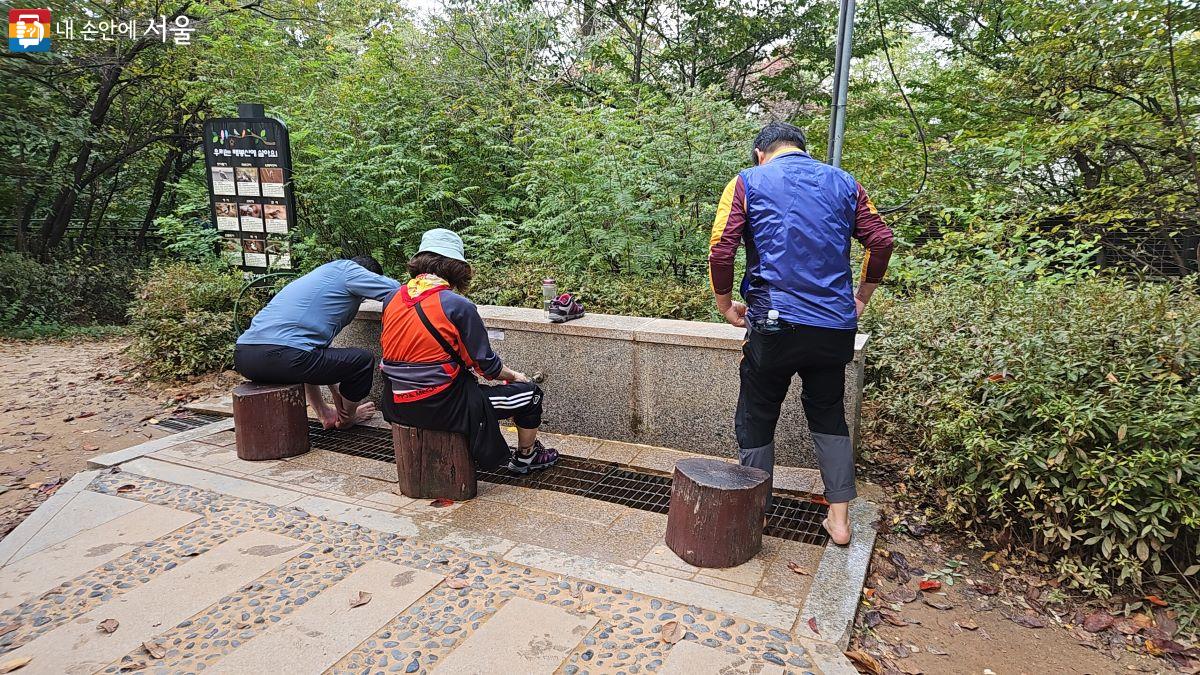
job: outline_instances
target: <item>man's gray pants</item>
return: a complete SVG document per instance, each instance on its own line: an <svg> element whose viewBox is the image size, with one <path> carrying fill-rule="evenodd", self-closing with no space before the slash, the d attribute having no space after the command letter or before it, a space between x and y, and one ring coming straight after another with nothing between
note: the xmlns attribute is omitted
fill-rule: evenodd
<svg viewBox="0 0 1200 675"><path fill-rule="evenodd" d="M848 502L856 496L854 458L844 411L845 366L852 359L855 331L801 326L789 326L777 332L766 334L750 330L743 348L743 357L740 367L740 389L735 422L741 464L762 469L773 474L775 459L774 436L782 404L790 387L793 376L799 375L803 386L801 398L825 489L825 499L831 503Z"/></svg>

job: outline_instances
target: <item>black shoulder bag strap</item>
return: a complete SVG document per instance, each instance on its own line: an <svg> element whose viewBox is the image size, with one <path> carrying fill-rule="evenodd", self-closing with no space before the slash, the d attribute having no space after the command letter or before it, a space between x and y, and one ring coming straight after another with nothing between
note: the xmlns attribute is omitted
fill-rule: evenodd
<svg viewBox="0 0 1200 675"><path fill-rule="evenodd" d="M414 308L419 318L426 329L429 333L458 365L464 369L468 369L468 367L461 357L452 347L435 327L431 323L423 309L420 302L414 303Z"/></svg>

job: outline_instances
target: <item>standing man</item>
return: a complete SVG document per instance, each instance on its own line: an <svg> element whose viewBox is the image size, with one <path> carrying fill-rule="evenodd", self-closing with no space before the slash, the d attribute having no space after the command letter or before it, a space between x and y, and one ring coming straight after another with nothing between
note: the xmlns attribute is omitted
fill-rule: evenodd
<svg viewBox="0 0 1200 675"><path fill-rule="evenodd" d="M806 140L801 128L777 121L764 127L755 139L751 156L755 166L740 173L727 185L719 203L710 242L710 278L719 312L733 325L748 328L740 369L740 390L735 422L741 464L774 472L774 432L793 374L802 378L802 402L815 448L830 511L824 525L833 541L842 546L850 541L848 502L856 496L853 453L844 411L844 370L853 357L857 320L883 277L893 248L893 237L861 185L845 171L817 161L806 153ZM732 300L735 253L742 241L746 247L746 268L740 290L746 304ZM858 291L854 291L850 257L850 241L853 236L866 248Z"/></svg>
<svg viewBox="0 0 1200 675"><path fill-rule="evenodd" d="M376 367L375 356L364 348L329 348L336 335L354 319L363 299L382 300L399 287L399 282L381 275L381 265L372 256L360 256L349 260L336 260L321 266L285 286L254 318L248 330L238 338L234 355L235 370L252 381L280 384L304 384L307 400L325 429L343 429L367 420L375 413L375 404L363 401L370 392ZM322 384L328 387L334 406L327 404L319 388Z"/></svg>

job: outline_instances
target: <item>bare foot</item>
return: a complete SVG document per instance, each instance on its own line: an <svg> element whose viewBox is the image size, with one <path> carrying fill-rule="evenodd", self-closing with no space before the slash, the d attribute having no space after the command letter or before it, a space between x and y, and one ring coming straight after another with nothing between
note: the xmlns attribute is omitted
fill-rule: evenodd
<svg viewBox="0 0 1200 675"><path fill-rule="evenodd" d="M848 522L846 526L838 527L831 524L828 518L822 521L822 525L828 534L830 538L836 545L843 546L847 545L850 541L851 537L851 531Z"/></svg>
<svg viewBox="0 0 1200 675"><path fill-rule="evenodd" d="M367 402L360 404L352 415L348 417L339 413L335 426L339 429L346 429L365 422L369 420L374 416L376 411L374 403Z"/></svg>
<svg viewBox="0 0 1200 675"><path fill-rule="evenodd" d="M339 419L337 413L331 409L328 408L323 411L319 409L314 409L314 413L320 422L323 429L328 430L335 428Z"/></svg>

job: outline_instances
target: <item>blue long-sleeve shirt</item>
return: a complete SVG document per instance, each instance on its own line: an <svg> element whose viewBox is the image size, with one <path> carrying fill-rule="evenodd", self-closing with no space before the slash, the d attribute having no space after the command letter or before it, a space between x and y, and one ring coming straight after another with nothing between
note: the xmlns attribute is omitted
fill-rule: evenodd
<svg viewBox="0 0 1200 675"><path fill-rule="evenodd" d="M364 299L382 300L400 286L397 281L371 272L349 260L337 260L321 266L287 285L254 317L249 328L237 340L237 344L280 345L308 351L329 346L335 336L352 321Z"/></svg>

